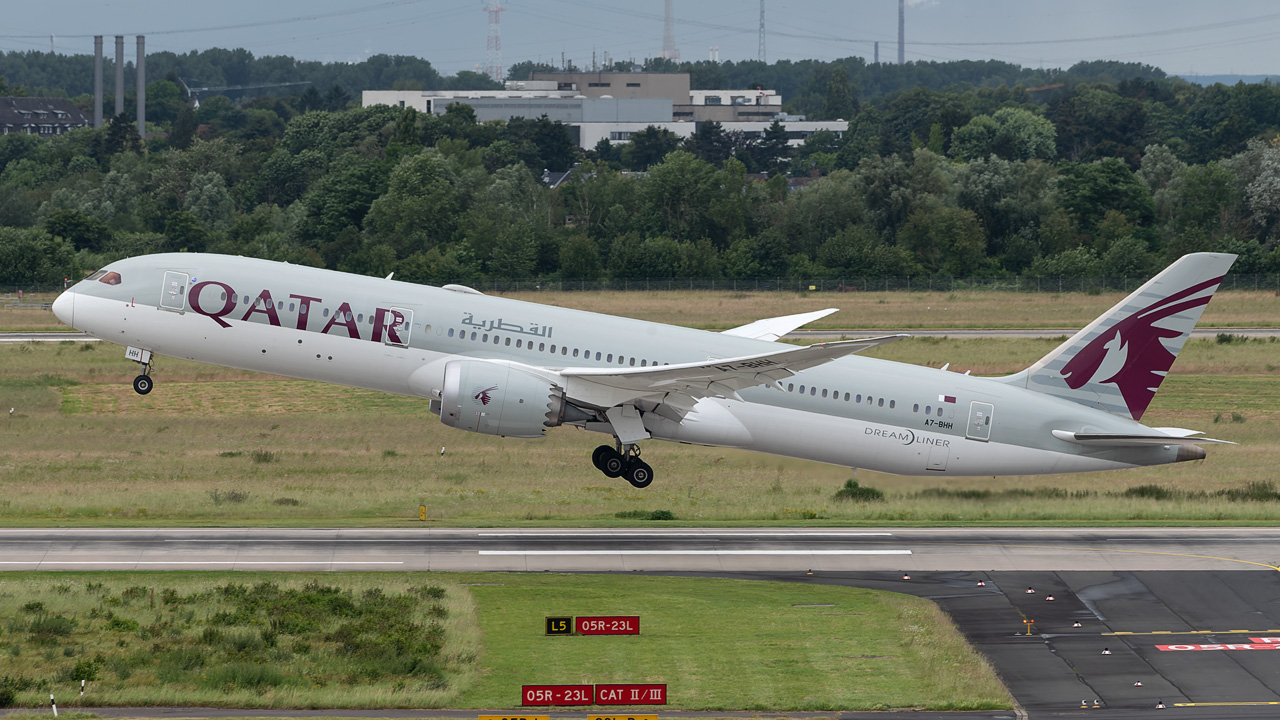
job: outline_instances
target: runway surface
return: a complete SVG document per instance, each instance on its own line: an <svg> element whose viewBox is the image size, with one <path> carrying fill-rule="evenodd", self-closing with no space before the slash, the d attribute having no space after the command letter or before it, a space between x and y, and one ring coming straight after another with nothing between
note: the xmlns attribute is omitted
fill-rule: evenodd
<svg viewBox="0 0 1280 720"><path fill-rule="evenodd" d="M737 578L864 587L918 595L937 602L993 664L1030 717L1141 718L1145 717L1240 718L1280 716L1280 570L1280 528L1076 529L660 529L423 529L0 529L0 568L15 570L121 570L232 569L311 571L350 570L419 570L617 572ZM1001 717L991 713L921 714L913 717Z"/></svg>

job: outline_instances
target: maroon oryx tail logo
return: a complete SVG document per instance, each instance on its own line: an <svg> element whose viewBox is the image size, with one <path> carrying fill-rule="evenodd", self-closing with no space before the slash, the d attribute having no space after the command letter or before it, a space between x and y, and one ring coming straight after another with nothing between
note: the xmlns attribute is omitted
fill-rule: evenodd
<svg viewBox="0 0 1280 720"><path fill-rule="evenodd" d="M473 394L473 398L482 404L487 406L492 400L491 393L497 390L499 386L492 386L478 391Z"/></svg>
<svg viewBox="0 0 1280 720"><path fill-rule="evenodd" d="M1167 350L1161 340L1180 337L1191 330L1190 326L1180 329L1157 327L1156 322L1190 309L1207 305L1212 295L1186 299L1221 283L1221 276L1198 284L1162 299L1123 318L1102 332L1067 362L1062 371L1066 384L1073 389L1080 389L1090 382L1114 384L1120 391L1133 419L1140 419L1177 355Z"/></svg>

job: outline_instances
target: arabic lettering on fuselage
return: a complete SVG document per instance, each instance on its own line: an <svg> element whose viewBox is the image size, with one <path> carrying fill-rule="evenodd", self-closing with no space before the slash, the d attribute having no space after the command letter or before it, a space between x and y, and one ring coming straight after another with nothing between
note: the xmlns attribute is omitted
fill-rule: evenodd
<svg viewBox="0 0 1280 720"><path fill-rule="evenodd" d="M467 312L460 323L488 332L494 332L499 331L508 333L529 335L551 339L553 327L549 326L541 326L537 323L531 323L527 329L522 325L507 322L500 318L496 320L475 320L473 313Z"/></svg>

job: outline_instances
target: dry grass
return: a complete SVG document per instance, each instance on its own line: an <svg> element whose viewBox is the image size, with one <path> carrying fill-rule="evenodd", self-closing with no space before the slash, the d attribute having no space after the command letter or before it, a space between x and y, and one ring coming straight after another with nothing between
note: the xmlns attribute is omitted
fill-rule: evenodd
<svg viewBox="0 0 1280 720"><path fill-rule="evenodd" d="M906 478L859 471L856 479L886 492L885 502L866 504L835 502L832 495L853 474L848 469L737 451L652 442L646 448L660 480L645 491L605 478L590 467L589 454L606 436L560 427L538 441L495 438L448 429L416 399L165 360L159 369L157 391L140 398L127 385L136 370L113 346L72 343L0 346L0 406L18 408L11 419L0 416L0 524L158 524L413 525L419 504L426 504L430 522L454 525L604 525L645 523L617 518L618 512L666 510L688 524L907 523L974 522L984 523L1271 522L1278 511L1273 503L1235 502L1215 497L1194 502L1115 498L1129 487L1147 484L1211 492L1272 478L1280 449L1280 383L1276 383L1272 342L1244 343L1192 342L1181 363L1200 371L1171 374L1144 421L1151 425L1196 428L1241 445L1212 448L1206 461L1100 474L998 478ZM1050 343L1030 340L922 341L901 342L881 349L918 362L956 360L955 370L1007 371L1024 366ZM921 495L930 488L1000 491L1044 486L1082 494L1072 499L1038 496L958 500ZM237 502L224 501L232 492L246 495Z"/></svg>

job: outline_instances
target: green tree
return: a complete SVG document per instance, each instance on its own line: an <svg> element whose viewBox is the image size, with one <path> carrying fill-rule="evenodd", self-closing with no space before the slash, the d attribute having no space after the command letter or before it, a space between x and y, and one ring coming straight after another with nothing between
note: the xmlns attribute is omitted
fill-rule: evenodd
<svg viewBox="0 0 1280 720"><path fill-rule="evenodd" d="M986 257L986 238L977 216L970 211L951 207L941 207L934 210L920 209L913 212L899 233L899 245L910 251L926 272L954 276L971 276L979 271Z"/></svg>
<svg viewBox="0 0 1280 720"><path fill-rule="evenodd" d="M772 175L786 172L789 161L790 150L786 128L778 120L774 120L764 132L760 141L756 144L754 154L757 165L760 169Z"/></svg>
<svg viewBox="0 0 1280 720"><path fill-rule="evenodd" d="M628 144L622 151L622 162L629 170L642 171L659 162L678 147L681 139L668 129L649 126L644 129L633 133Z"/></svg>
<svg viewBox="0 0 1280 720"><path fill-rule="evenodd" d="M175 149L184 150L191 146L198 126L195 112L190 106L183 104L178 112L169 135L169 145Z"/></svg>
<svg viewBox="0 0 1280 720"><path fill-rule="evenodd" d="M200 252L204 250L209 240L209 233L199 222L195 216L188 212L178 211L169 215L165 222L164 233L167 237L170 249L194 252Z"/></svg>
<svg viewBox="0 0 1280 720"><path fill-rule="evenodd" d="M822 120L835 120L852 119L857 111L857 101L845 65L837 63L831 71L822 108Z"/></svg>
<svg viewBox="0 0 1280 720"><path fill-rule="evenodd" d="M451 165L433 148L422 153L404 158L391 173L386 193L374 201L368 211L367 228L371 236L384 242L395 250L397 257L404 258L416 252L425 251L441 243L452 240L461 205L455 186L457 179Z"/></svg>
<svg viewBox="0 0 1280 720"><path fill-rule="evenodd" d="M0 227L0 285L47 285L60 284L64 278L77 279L80 275L76 260L75 252L70 243L39 229Z"/></svg>
<svg viewBox="0 0 1280 720"><path fill-rule="evenodd" d="M105 222L97 218L87 216L77 210L62 209L52 212L44 221L44 228L50 235L66 240L77 250L99 251L109 243L112 237L112 232Z"/></svg>

